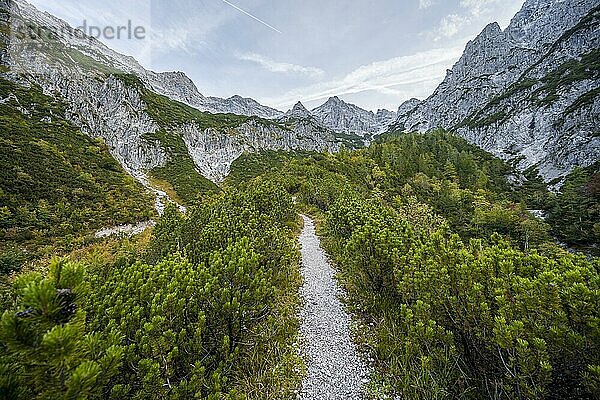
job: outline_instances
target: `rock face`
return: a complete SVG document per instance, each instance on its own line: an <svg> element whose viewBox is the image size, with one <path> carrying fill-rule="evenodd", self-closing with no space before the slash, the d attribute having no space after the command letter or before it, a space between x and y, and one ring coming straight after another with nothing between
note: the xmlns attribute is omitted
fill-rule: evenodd
<svg viewBox="0 0 600 400"><path fill-rule="evenodd" d="M384 130L396 120L397 116L397 112L390 111L385 109L379 109L375 115L378 127L380 132Z"/></svg>
<svg viewBox="0 0 600 400"><path fill-rule="evenodd" d="M211 129L200 130L197 125L191 124L181 127L180 131L190 154L202 175L216 182L223 180L229 173L231 164L245 152L254 152L262 150L282 150L289 151L297 149L312 151L319 151L328 150L332 152L340 150L340 146L333 137L314 135L314 129L309 125L298 123L290 129L283 129L275 124L270 125L251 120L235 128L234 134L224 135L222 131Z"/></svg>
<svg viewBox="0 0 600 400"><path fill-rule="evenodd" d="M412 114L422 102L421 100L414 98L404 102L398 109L397 114L397 120L390 124L390 128L397 130L405 130L403 123L409 119Z"/></svg>
<svg viewBox="0 0 600 400"><path fill-rule="evenodd" d="M255 101L237 96L225 100L203 96L185 74L177 72L158 73L146 70L133 59L114 52L96 40L77 33L64 22L46 13L42 13L23 0L0 0L0 20L3 24L1 34L0 60L8 72L1 72L4 76L23 85L35 84L41 86L45 93L60 97L67 103L66 118L80 127L83 133L104 139L113 155L129 173L147 185L149 172L180 156L166 144L157 139L159 131L166 130L184 143L199 172L217 183L228 174L231 163L245 151L258 151L266 149L337 151L340 146L333 132L292 118L279 122L259 118L241 119L238 126L219 123L220 119L227 120L227 116L216 115L209 120L216 121L214 129L193 119L182 121L174 117L173 121L157 120L150 111L144 94L150 91L164 96L165 103L181 108L180 102L202 111L225 112L274 118L282 117L282 113L261 105ZM30 26L52 33L41 38L24 37L18 33ZM163 192L155 190L156 194L165 197Z"/></svg>
<svg viewBox="0 0 600 400"><path fill-rule="evenodd" d="M16 53L24 47L38 47L40 41L31 39L31 34L37 35L37 28L32 29L27 26L40 27L54 33L50 42L52 47L63 46L67 48L66 54L51 54L55 57L66 58L74 52L82 54L106 71L133 74L139 77L149 88L158 93L191 106L200 110L213 113L232 113L240 115L255 116L266 118L279 118L283 113L270 107L264 106L253 100L235 96L228 99L223 99L216 97L206 97L201 94L194 83L182 72L164 72L158 73L144 69L134 58L120 54L107 47L96 39L85 36L83 32L75 30L65 22L47 13L43 13L24 0L0 0L1 9L8 10L8 23L13 32L9 40L11 44L13 55L23 58L24 54ZM77 58L71 61L79 62L81 58ZM51 50L45 47L44 51Z"/></svg>
<svg viewBox="0 0 600 400"><path fill-rule="evenodd" d="M600 152L598 125L600 105L598 94L600 73L598 64L600 0L528 0L503 32L497 23L489 24L479 36L467 44L464 54L432 95L422 102L411 100L400 107L397 120L390 129L410 131L425 131L439 127L453 130L473 143L507 160L516 160L521 171L536 166L547 181L561 177L576 165L586 166L596 161Z"/></svg>
<svg viewBox="0 0 600 400"><path fill-rule="evenodd" d="M308 118L312 117L312 115L308 109L300 102L297 102L292 109L287 112L284 116L286 118Z"/></svg>
<svg viewBox="0 0 600 400"><path fill-rule="evenodd" d="M335 96L328 99L327 102L311 111L312 115L318 119L324 126L334 131L339 132L353 133L362 137L369 136L385 131L389 125L396 117L396 113L386 110L379 110L377 114L363 109L355 105L347 103Z"/></svg>

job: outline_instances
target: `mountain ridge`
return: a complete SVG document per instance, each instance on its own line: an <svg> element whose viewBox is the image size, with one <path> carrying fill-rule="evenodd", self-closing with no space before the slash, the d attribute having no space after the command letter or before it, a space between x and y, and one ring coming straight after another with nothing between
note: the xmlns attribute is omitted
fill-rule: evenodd
<svg viewBox="0 0 600 400"><path fill-rule="evenodd" d="M365 110L356 105L343 101L337 96L331 96L324 104L311 110L311 114L315 116L325 126L337 132L343 132L352 133L362 137L371 136L386 130L387 126L395 117L395 113L387 110L381 110L376 114L371 111Z"/></svg>
<svg viewBox="0 0 600 400"><path fill-rule="evenodd" d="M600 85L598 66L592 63L578 68L590 68L592 73L567 82L557 77L559 84L545 102L529 102L524 98L543 87L546 79L570 60L576 64L587 54L598 47L599 0L546 1L527 0L504 32L496 22L490 24L474 39L468 43L463 54L431 96L422 101L410 101L400 106L398 117L388 130L425 131L438 127L452 130L485 150L514 163L522 171L535 167L547 182L559 181L575 166L587 166L596 162L600 149L600 142L594 130L600 115L598 97L593 95ZM588 102L578 101L582 96L587 96ZM560 47L563 39L570 42ZM588 24L580 25L587 18Z"/></svg>
<svg viewBox="0 0 600 400"><path fill-rule="evenodd" d="M60 94L72 105L68 116L88 134L105 138L114 155L128 172L142 180L147 172L165 165L173 155L160 141L148 142L147 138L165 131L180 135L194 163L193 169L217 183L226 176L232 161L245 151L259 151L265 149L292 149L336 151L342 144L355 146L387 131L425 131L439 127L452 130L483 149L515 164L522 171L535 167L547 182L559 180L575 166L587 166L596 161L600 146L595 126L600 112L596 94L599 86L599 73L592 54L585 51L598 46L599 0L549 1L527 0L505 30L496 23L490 23L466 47L464 53L431 96L424 100L411 99L399 106L397 111L379 110L375 113L346 102L335 96L310 111L300 103L286 113L262 105L253 99L237 95L224 99L204 96L184 72L157 72L146 70L134 58L117 53L93 38L79 37L58 38L45 53L28 49L29 43L20 43L8 34L4 38L7 47L0 58L14 80L26 84L25 76L31 77L47 91ZM259 119L239 120L240 126L215 129L185 120L176 127L170 122L159 124L146 112L147 106L139 87L144 87L175 102L179 102L196 110L217 115L230 113ZM24 0L1 0L0 5L13 11L6 16L7 24L31 22L47 29L73 33L73 29L65 22L47 13L42 13ZM135 75L140 81L132 86L118 75ZM570 81L551 75L565 66ZM581 70L576 78L569 68ZM170 105L170 109L180 112L182 107ZM545 82L551 78L558 80L557 84ZM211 118L199 120L220 124ZM231 132L242 133L242 140ZM543 99L538 98L541 92L547 94Z"/></svg>
<svg viewBox="0 0 600 400"><path fill-rule="evenodd" d="M19 13L40 27L52 29L57 36L68 40L70 45L87 56L116 70L136 74L155 91L173 99L187 104L202 111L214 113L230 113L267 118L274 118L283 115L280 111L260 104L254 100L248 99L239 100L236 96L227 99L202 95L196 85L185 73L180 71L166 72L158 72L147 70L133 57L121 54L107 46L95 38L87 36L84 32L73 28L65 21L47 12L40 11L36 7L24 0L1 0L0 7L13 11L15 6L19 8ZM19 29L30 28L22 25Z"/></svg>
<svg viewBox="0 0 600 400"><path fill-rule="evenodd" d="M67 104L66 119L78 126L82 132L94 138L102 138L115 158L125 170L153 191L172 194L189 204L202 190L204 177L218 183L226 176L233 161L246 151L281 150L338 151L343 142L331 131L303 121L281 121L254 116L240 115L247 106L260 106L253 100L235 96L225 100L228 112L233 105L238 115L206 112L192 104L216 101L201 95L192 81L182 72L158 73L146 70L133 59L116 53L92 38L73 36L73 30L64 21L42 12L22 0L1 0L3 25L1 32L3 77L22 86L39 85L44 92L58 97ZM51 33L66 33L66 37L57 34L46 37L40 42L21 40L11 33L29 25L42 28ZM278 111L267 116L279 118Z"/></svg>

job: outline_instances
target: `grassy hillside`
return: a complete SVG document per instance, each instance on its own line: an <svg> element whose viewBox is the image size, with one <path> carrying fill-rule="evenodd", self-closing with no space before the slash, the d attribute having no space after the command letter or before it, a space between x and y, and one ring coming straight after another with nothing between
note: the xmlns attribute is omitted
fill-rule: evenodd
<svg viewBox="0 0 600 400"><path fill-rule="evenodd" d="M0 267L3 272L15 268L23 261L44 252L43 247L55 245L69 247L83 236L103 227L146 220L153 216L153 198L134 179L127 175L109 153L102 141L91 139L61 117L65 112L64 105L55 99L44 95L39 87L24 88L0 77L0 98L4 100L0 105L0 163L3 167L0 173Z"/></svg>

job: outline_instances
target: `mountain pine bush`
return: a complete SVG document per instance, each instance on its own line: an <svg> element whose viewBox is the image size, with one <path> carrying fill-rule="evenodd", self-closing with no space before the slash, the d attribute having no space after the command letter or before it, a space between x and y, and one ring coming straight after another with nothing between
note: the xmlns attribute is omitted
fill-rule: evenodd
<svg viewBox="0 0 600 400"><path fill-rule="evenodd" d="M22 276L15 282L14 289L15 308L4 312L0 321L0 371L0 396L7 399L67 399L99 397L107 390L113 377L118 374L124 352L118 336L102 335L89 329L86 325L86 313L79 306L82 297L86 292L83 267L55 259L51 262L47 279L36 273Z"/></svg>
<svg viewBox="0 0 600 400"><path fill-rule="evenodd" d="M15 399L112 399L135 398L188 399L295 399L303 368L295 346L298 330L299 255L295 235L298 229L298 208L319 216L318 228L348 293L347 304L360 320L358 339L374 360L375 372L368 389L371 398L434 399L591 399L597 397L600 379L600 264L598 259L570 254L553 244L549 232L556 233L558 218L567 222L560 234L579 239L594 230L594 170L574 171L560 195L545 194L539 181L520 189L507 184L508 166L445 131L423 135L394 135L363 150L334 154L303 154L265 153L267 168L259 168L260 156L244 156L233 165L233 177L215 194L198 196L198 203L183 214L173 205L168 206L150 234L136 244L123 239L72 254L68 261L52 260L47 273L17 274L1 297L6 309L0 322L0 397ZM548 225L527 213L527 200L554 204ZM14 214L0 207L0 222ZM7 253L0 261L10 263L19 255Z"/></svg>
<svg viewBox="0 0 600 400"><path fill-rule="evenodd" d="M343 278L352 299L374 327L367 340L375 354L383 381L392 387L392 393L403 398L479 397L484 398L580 398L590 396L594 385L586 387L586 380L591 380L600 357L598 316L600 280L600 265L598 261L563 253L556 257L543 256L534 251L525 254L495 232L487 242L475 238L465 243L457 234L421 225L413 225L399 214L372 200L349 199L343 195L330 209L327 215L327 231L333 244L328 247L336 255Z"/></svg>

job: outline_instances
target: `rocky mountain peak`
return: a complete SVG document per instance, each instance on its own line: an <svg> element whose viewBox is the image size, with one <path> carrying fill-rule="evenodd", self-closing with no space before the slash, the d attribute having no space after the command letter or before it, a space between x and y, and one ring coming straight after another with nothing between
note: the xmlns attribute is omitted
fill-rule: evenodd
<svg viewBox="0 0 600 400"><path fill-rule="evenodd" d="M397 111L398 116L400 117L400 116L405 114L410 111L411 111L421 103L421 100L415 98L411 98L400 105Z"/></svg>
<svg viewBox="0 0 600 400"><path fill-rule="evenodd" d="M241 115L252 115L270 119L282 117L283 113L280 111L270 107L262 105L252 98L246 98L239 95L235 95L225 100L213 97L209 99L212 103L217 112L230 113Z"/></svg>
<svg viewBox="0 0 600 400"><path fill-rule="evenodd" d="M171 98L190 105L205 103L207 98L200 93L195 83L184 73L179 71L167 72L154 73L150 83L153 89Z"/></svg>
<svg viewBox="0 0 600 400"><path fill-rule="evenodd" d="M386 109L378 109L377 113L376 114L377 117L386 117L395 113Z"/></svg>
<svg viewBox="0 0 600 400"><path fill-rule="evenodd" d="M293 108L286 113L286 117L302 118L311 117L312 115L308 109L307 109L300 101L295 104Z"/></svg>
<svg viewBox="0 0 600 400"><path fill-rule="evenodd" d="M492 22L487 25L479 35L478 35L476 40L480 40L485 39L496 36L500 34L503 32L498 22Z"/></svg>
<svg viewBox="0 0 600 400"><path fill-rule="evenodd" d="M374 117L376 115L371 111L365 110L359 107L354 104L348 103L337 96L332 96L321 106L313 110L313 112L316 110L325 109L329 111L336 110L344 112L349 112L355 114L367 115L368 114Z"/></svg>
<svg viewBox="0 0 600 400"><path fill-rule="evenodd" d="M587 64L600 46L600 0L527 0L503 32L497 23L490 24L474 39L468 43L463 54L432 95L423 102L409 101L401 106L393 128L409 131L425 131L437 127L455 130L464 137L483 148L506 159L520 159L519 168L539 167L540 173L549 180L562 176L575 165L587 166L597 158L600 141L590 124L600 113L597 95L593 95L600 85L597 68ZM572 70L585 70L589 73L571 73Z"/></svg>
<svg viewBox="0 0 600 400"><path fill-rule="evenodd" d="M332 96L324 104L312 110L311 113L326 127L337 132L341 132L352 133L364 137L376 134L386 130L390 123L396 119L396 113L386 110L381 110L376 114L371 111L365 110L353 104L348 103L344 101L337 96Z"/></svg>
<svg viewBox="0 0 600 400"><path fill-rule="evenodd" d="M377 121L380 127L385 130L388 126L394 122L397 117L397 113L386 109L379 109L375 115Z"/></svg>

